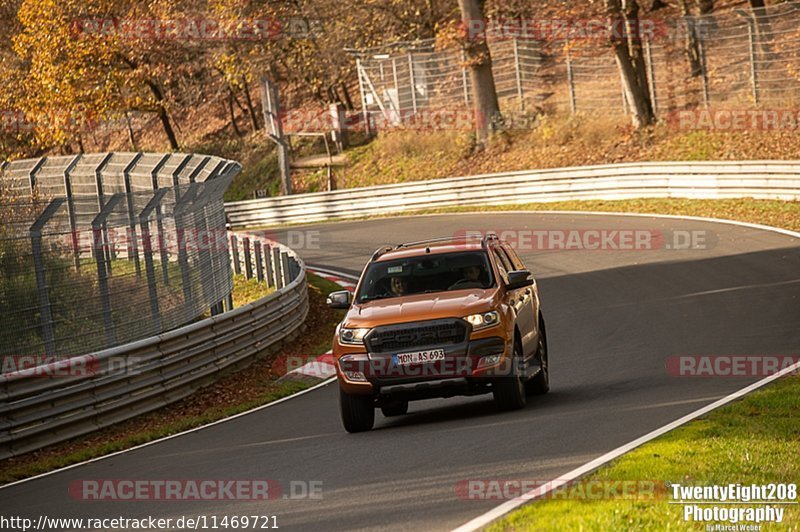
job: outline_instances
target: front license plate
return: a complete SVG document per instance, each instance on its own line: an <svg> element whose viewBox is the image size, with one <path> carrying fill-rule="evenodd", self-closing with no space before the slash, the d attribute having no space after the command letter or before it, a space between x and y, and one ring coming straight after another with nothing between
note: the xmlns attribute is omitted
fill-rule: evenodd
<svg viewBox="0 0 800 532"><path fill-rule="evenodd" d="M432 362L442 360L445 358L445 351L441 348L436 350L424 351L400 354L393 355L393 361L396 366L400 366L423 363Z"/></svg>

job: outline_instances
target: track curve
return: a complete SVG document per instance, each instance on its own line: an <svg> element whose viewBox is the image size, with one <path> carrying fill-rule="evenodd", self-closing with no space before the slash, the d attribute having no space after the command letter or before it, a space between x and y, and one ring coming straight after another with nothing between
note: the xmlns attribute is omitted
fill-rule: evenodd
<svg viewBox="0 0 800 532"><path fill-rule="evenodd" d="M537 275L548 324L553 385L551 394L531 401L522 412L497 413L489 396L412 403L409 416L390 420L378 416L374 432L348 435L340 428L334 383L284 403L176 438L2 489L2 515L78 517L217 515L276 515L281 529L451 529L497 505L499 501L465 501L456 495L456 484L467 479L550 480L606 452L757 380L753 378L692 379L671 376L665 368L667 358L675 355L764 354L800 354L800 239L754 228L694 220L567 213L484 213L480 214L407 217L295 227L273 233L290 246L302 234L306 249L296 249L308 264L358 273L371 253L382 244L455 234L467 230L647 230L672 236L677 231L702 232L710 244L707 249L632 251L571 251L520 249L521 257ZM66 491L74 479L276 479L286 487L291 480L322 481L322 500L163 502L85 502L73 500Z"/></svg>

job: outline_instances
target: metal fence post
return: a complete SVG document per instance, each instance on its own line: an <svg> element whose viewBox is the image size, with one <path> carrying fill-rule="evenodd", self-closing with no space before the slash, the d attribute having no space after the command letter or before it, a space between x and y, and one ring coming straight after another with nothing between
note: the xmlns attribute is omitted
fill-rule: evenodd
<svg viewBox="0 0 800 532"><path fill-rule="evenodd" d="M362 71L363 67L360 58L356 58L356 67L358 79L359 89L361 99L362 115L364 123L365 133L368 137L370 134L369 113L367 108L366 97L362 75Z"/></svg>
<svg viewBox="0 0 800 532"><path fill-rule="evenodd" d="M244 254L245 276L247 280L252 279L252 261L250 243L250 239L247 237L243 237L242 241L243 243Z"/></svg>
<svg viewBox="0 0 800 532"><path fill-rule="evenodd" d="M710 95L706 52L705 43L699 31L695 26L690 30L695 32L697 44L699 49L700 57L701 74L703 90L704 106L708 109L710 106Z"/></svg>
<svg viewBox="0 0 800 532"><path fill-rule="evenodd" d="M127 204L129 227L129 233L127 243L128 260L134 262L137 277L141 276L141 269L138 248L138 241L136 227L136 217L134 212L133 193L130 177L130 172L143 155L142 153L136 153L123 170L124 187L127 198Z"/></svg>
<svg viewBox="0 0 800 532"><path fill-rule="evenodd" d="M167 247L164 240L163 211L161 204L157 205L157 240L159 249L161 264L163 282L168 285L170 283L168 266L169 258ZM152 187L154 192L160 188L158 183L159 173L171 156L170 154L165 154L153 168L151 172Z"/></svg>
<svg viewBox="0 0 800 532"><path fill-rule="evenodd" d="M524 100L522 83L521 72L521 68L519 58L518 39L515 37L513 40L513 47L515 67L517 95L519 100L520 108L522 110L524 110Z"/></svg>
<svg viewBox="0 0 800 532"><path fill-rule="evenodd" d="M398 114L398 119L402 124L402 106L400 98L400 92L397 71L397 64L396 57L392 57L392 65L393 79L396 93L397 97L397 106L396 110Z"/></svg>
<svg viewBox="0 0 800 532"><path fill-rule="evenodd" d="M282 283L284 287L291 283L292 279L291 271L289 261L289 257L287 252L282 251L280 254L282 279Z"/></svg>
<svg viewBox="0 0 800 532"><path fill-rule="evenodd" d="M188 217L191 204L196 197L199 185L195 184L191 184L188 190L181 198L180 203L176 203L173 213L178 247L178 261L181 272L182 286L184 297L184 304L186 308L194 309L194 300L191 271L189 267L186 234L185 221Z"/></svg>
<svg viewBox="0 0 800 532"><path fill-rule="evenodd" d="M68 166L63 173L65 195L67 202L68 218L70 227L74 266L77 272L80 268L80 254L79 237L77 227L75 208L70 173L77 161L77 157ZM43 158L41 162L45 160ZM32 178L33 180L33 171Z"/></svg>
<svg viewBox="0 0 800 532"><path fill-rule="evenodd" d="M238 242L236 235L230 235L231 251L231 258L232 256L234 275L241 275L241 268L239 255Z"/></svg>
<svg viewBox="0 0 800 532"><path fill-rule="evenodd" d="M261 242L256 239L253 243L254 247L254 251L256 271L256 280L261 284L264 280L262 260L262 251Z"/></svg>
<svg viewBox="0 0 800 532"><path fill-rule="evenodd" d="M168 189L164 188L157 191L139 215L139 221L141 230L146 276L148 285L149 299L152 320L156 331L160 333L163 329L159 306L154 264L152 252L151 236L149 226L149 216L155 209L158 214L158 206L168 192Z"/></svg>
<svg viewBox="0 0 800 532"><path fill-rule="evenodd" d="M577 105L575 88L573 67L569 50L569 47L567 47L566 54L566 60L567 76L569 91L569 97L571 114L575 115L577 111Z"/></svg>
<svg viewBox="0 0 800 532"><path fill-rule="evenodd" d="M753 99L756 105L760 104L759 75L756 60L756 56L757 52L756 47L757 34L754 29L754 23L752 19L748 18L749 53L751 76L751 86Z"/></svg>
<svg viewBox="0 0 800 532"><path fill-rule="evenodd" d="M469 106L469 95L468 88L467 71L465 66L466 60L466 54L462 50L461 54L461 58L462 64L461 63L462 81L465 104L467 106Z"/></svg>
<svg viewBox="0 0 800 532"><path fill-rule="evenodd" d="M412 109L415 116L417 112L416 89L416 85L414 73L413 58L413 54L409 52L408 57L409 76L411 88Z"/></svg>
<svg viewBox="0 0 800 532"><path fill-rule="evenodd" d="M280 248L276 246L272 248L272 256L273 262L275 282L275 288L278 289L285 287L285 283L283 282L284 278L282 271L281 253Z"/></svg>
<svg viewBox="0 0 800 532"><path fill-rule="evenodd" d="M46 355L53 356L56 352L54 326L44 263L42 253L42 230L45 225L61 206L64 202L65 198L54 198L29 229L37 289L42 333L44 341Z"/></svg>
<svg viewBox="0 0 800 532"><path fill-rule="evenodd" d="M107 202L92 222L92 228L97 274L106 340L106 346L111 348L116 342L116 333L113 319L108 282L108 275L110 270L105 263L108 255L105 249L108 245L104 230L107 218L116 206L123 199L124 193L117 193Z"/></svg>
<svg viewBox="0 0 800 532"><path fill-rule="evenodd" d="M652 43L651 39L645 39L645 49L648 71L650 91L650 95L654 113L657 117L658 113L657 91L656 84L655 68L653 59L652 48Z"/></svg>
<svg viewBox="0 0 800 532"><path fill-rule="evenodd" d="M272 259L271 246L265 242L263 249L264 257L265 275L266 281L269 287L274 287L276 286L274 274L274 269L272 263Z"/></svg>
<svg viewBox="0 0 800 532"><path fill-rule="evenodd" d="M28 177L30 189L32 195L35 191L36 185L36 176L46 161L48 157L42 157L37 161L33 167L29 172Z"/></svg>

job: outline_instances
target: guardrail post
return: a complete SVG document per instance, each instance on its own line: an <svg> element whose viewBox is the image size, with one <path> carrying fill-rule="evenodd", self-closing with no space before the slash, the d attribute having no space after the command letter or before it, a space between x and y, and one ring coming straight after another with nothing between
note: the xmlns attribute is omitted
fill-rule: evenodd
<svg viewBox="0 0 800 532"><path fill-rule="evenodd" d="M252 279L252 265L250 243L250 239L246 237L242 239L244 251L244 256L245 276L247 280Z"/></svg>
<svg viewBox="0 0 800 532"><path fill-rule="evenodd" d="M254 251L256 271L256 278L258 282L263 283L264 279L263 271L262 258L262 249L260 241L256 240L253 242L254 247Z"/></svg>
<svg viewBox="0 0 800 532"><path fill-rule="evenodd" d="M42 254L42 229L64 202L65 198L55 198L50 203L29 230L36 279L41 325L46 355L53 356L56 352L55 338L52 313Z"/></svg>
<svg viewBox="0 0 800 532"><path fill-rule="evenodd" d="M142 236L145 267L148 286L151 315L155 330L160 333L163 329L163 324L161 318L158 300L155 271L152 250L151 237L149 225L149 216L155 210L158 216L161 211L158 207L169 190L165 188L157 191L140 214L139 218Z"/></svg>
<svg viewBox="0 0 800 532"><path fill-rule="evenodd" d="M281 267L282 276L282 282L284 287L291 283L293 279L289 260L289 256L287 252L280 252L281 260L282 269Z"/></svg>
<svg viewBox="0 0 800 532"><path fill-rule="evenodd" d="M234 275L241 275L241 268L239 255L238 242L236 235L230 235L231 249L231 256L232 256Z"/></svg>
<svg viewBox="0 0 800 532"><path fill-rule="evenodd" d="M273 262L275 283L275 288L278 289L282 288L285 286L283 273L282 272L281 252L279 247L276 246L271 249Z"/></svg>
<svg viewBox="0 0 800 532"><path fill-rule="evenodd" d="M272 263L272 259L271 246L265 241L263 248L264 259L265 273L265 279L269 287L276 287L274 272L274 268Z"/></svg>
<svg viewBox="0 0 800 532"><path fill-rule="evenodd" d="M108 257L107 252L108 243L105 231L107 218L119 202L123 199L124 193L117 193L107 202L92 222L93 239L100 296L107 347L113 346L116 342L116 332L114 327L108 282L108 275L110 270L105 263Z"/></svg>

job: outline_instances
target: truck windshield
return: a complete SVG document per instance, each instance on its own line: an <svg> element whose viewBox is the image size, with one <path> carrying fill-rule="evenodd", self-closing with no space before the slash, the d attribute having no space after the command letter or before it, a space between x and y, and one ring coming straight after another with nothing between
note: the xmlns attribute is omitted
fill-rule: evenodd
<svg viewBox="0 0 800 532"><path fill-rule="evenodd" d="M427 255L382 262L373 262L368 267L355 300L361 303L373 300L407 296L410 295L472 289L485 289L493 287L495 282L487 254L482 251Z"/></svg>

